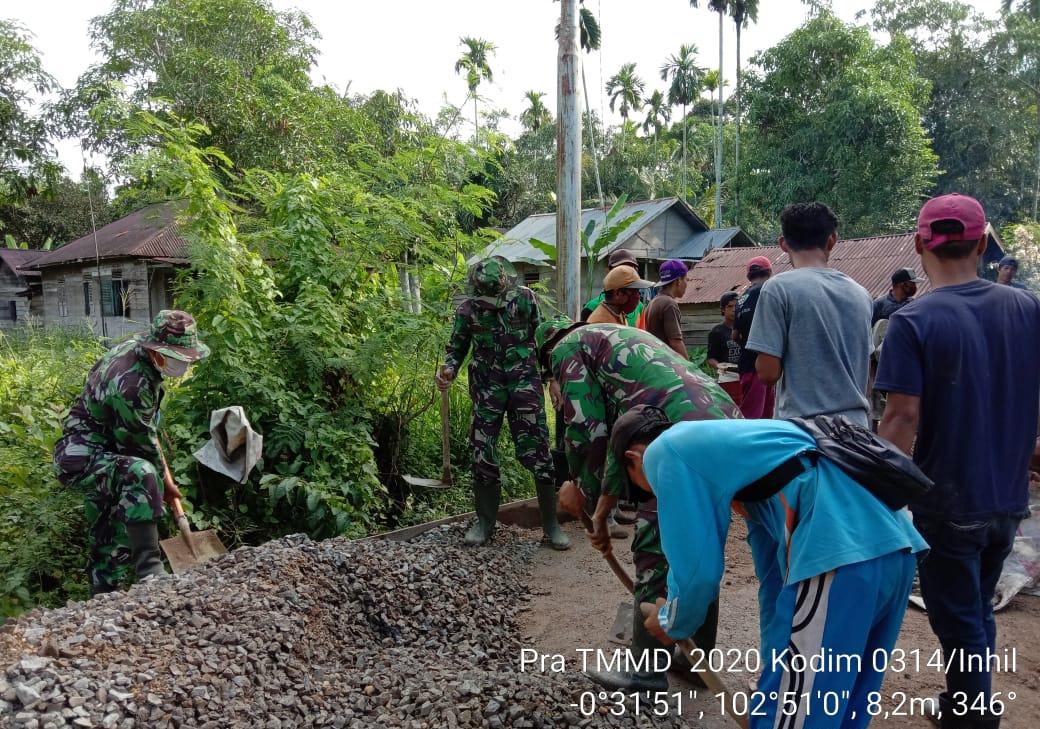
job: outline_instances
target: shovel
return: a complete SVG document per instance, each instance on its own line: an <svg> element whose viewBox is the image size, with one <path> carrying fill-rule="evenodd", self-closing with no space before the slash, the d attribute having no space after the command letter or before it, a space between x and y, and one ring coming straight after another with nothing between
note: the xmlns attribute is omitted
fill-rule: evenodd
<svg viewBox="0 0 1040 729"><path fill-rule="evenodd" d="M402 479L407 483L416 487L434 489L449 489L453 484L450 466L450 405L449 394L447 390L442 390L440 407L441 415L442 447L443 466L441 479L435 479L421 478L403 474Z"/></svg>
<svg viewBox="0 0 1040 729"><path fill-rule="evenodd" d="M214 529L191 533L190 526L179 499L174 499L171 506L180 534L160 542L161 547L174 573L180 573L196 565L228 552Z"/></svg>

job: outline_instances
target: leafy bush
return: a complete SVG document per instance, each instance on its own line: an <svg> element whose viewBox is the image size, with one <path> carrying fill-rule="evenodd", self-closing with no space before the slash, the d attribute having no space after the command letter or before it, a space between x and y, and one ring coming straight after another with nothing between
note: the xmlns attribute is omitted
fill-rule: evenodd
<svg viewBox="0 0 1040 729"><path fill-rule="evenodd" d="M82 495L62 487L57 481L52 466L53 443L60 437L62 420L69 405L82 386L88 371L103 350L90 332L59 332L31 326L0 332L0 617L15 614L37 603L54 606L68 598L85 596L85 542Z"/></svg>

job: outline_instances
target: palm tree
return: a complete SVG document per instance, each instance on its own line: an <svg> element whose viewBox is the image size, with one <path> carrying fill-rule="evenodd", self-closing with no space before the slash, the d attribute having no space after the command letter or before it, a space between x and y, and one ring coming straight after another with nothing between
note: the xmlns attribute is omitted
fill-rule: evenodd
<svg viewBox="0 0 1040 729"><path fill-rule="evenodd" d="M654 139L654 153L655 167L659 165L658 152L658 137L661 130L670 119L671 112L664 95L660 90L655 89L646 103L647 115L642 125L643 132L648 135L652 127Z"/></svg>
<svg viewBox="0 0 1040 729"><path fill-rule="evenodd" d="M460 42L466 49L464 53L457 61L455 65L455 73L459 73L465 70L468 89L473 100L474 106L475 140L479 135L479 126L477 90L483 80L493 81L493 73L489 64L490 58L496 50L495 45L484 39L469 37L461 37Z"/></svg>
<svg viewBox="0 0 1040 729"><path fill-rule="evenodd" d="M750 22L757 22L759 0L731 0L730 10L736 29L736 126L734 166L735 179L734 184L734 190L735 224L740 225L740 154L741 132L742 101L741 38L742 29L747 27Z"/></svg>
<svg viewBox="0 0 1040 729"><path fill-rule="evenodd" d="M683 44L677 55L670 56L660 69L661 80L671 81L668 92L668 102L672 105L681 105L683 109L682 120L682 197L685 201L687 197L687 106L696 99L702 87L703 70L695 64L697 49L694 44Z"/></svg>
<svg viewBox="0 0 1040 729"><path fill-rule="evenodd" d="M620 106L619 111L624 121L628 121L630 112L642 110L643 102L643 94L645 87L645 82L635 74L636 63L627 63L622 65L618 73L608 79L606 86L607 93L610 97L609 104L611 111L615 110L616 103L620 100Z"/></svg>
<svg viewBox="0 0 1040 729"><path fill-rule="evenodd" d="M547 108L542 101L545 94L541 92L532 91L525 92L525 98L529 104L528 108L523 111L520 115L520 122L526 130L534 132L539 130L542 126L552 123L552 117Z"/></svg>
<svg viewBox="0 0 1040 729"><path fill-rule="evenodd" d="M715 216L716 228L721 227L722 216L721 211L721 193L722 159L724 108L724 104L721 79L723 78L723 41L724 19L730 0L708 0L708 9L719 14L719 64L718 68L720 80L719 89L719 116L716 137L716 188L715 193L716 203ZM699 0L690 0L691 7L698 7Z"/></svg>

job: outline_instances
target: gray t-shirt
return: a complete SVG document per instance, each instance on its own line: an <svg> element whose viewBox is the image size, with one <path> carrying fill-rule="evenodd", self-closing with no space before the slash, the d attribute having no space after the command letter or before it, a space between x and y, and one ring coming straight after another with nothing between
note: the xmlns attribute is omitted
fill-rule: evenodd
<svg viewBox="0 0 1040 729"><path fill-rule="evenodd" d="M780 418L813 416L820 414L843 414L864 427L868 425L869 403L866 396L870 356L872 351L871 324L873 302L867 291L846 275L834 269L810 267L786 271L771 278L763 285L746 348L782 359L783 374L778 385L776 417Z"/></svg>

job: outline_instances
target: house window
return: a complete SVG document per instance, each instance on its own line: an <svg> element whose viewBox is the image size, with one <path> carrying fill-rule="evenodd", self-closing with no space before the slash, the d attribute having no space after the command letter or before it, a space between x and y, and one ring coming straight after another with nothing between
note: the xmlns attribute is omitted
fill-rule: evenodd
<svg viewBox="0 0 1040 729"><path fill-rule="evenodd" d="M83 281L84 314L88 318L91 314L91 290L89 277Z"/></svg>
<svg viewBox="0 0 1040 729"><path fill-rule="evenodd" d="M128 288L119 271L115 270L111 279L103 279L101 288L102 310L105 316L117 316L124 317L129 316L128 296L127 294Z"/></svg>
<svg viewBox="0 0 1040 729"><path fill-rule="evenodd" d="M58 317L68 317L68 311L67 292L65 278L60 278L57 283L57 291L58 313Z"/></svg>
<svg viewBox="0 0 1040 729"><path fill-rule="evenodd" d="M540 275L538 271L528 272L524 273L524 278L523 278L525 286L530 286L534 284L537 284L540 278Z"/></svg>
<svg viewBox="0 0 1040 729"><path fill-rule="evenodd" d="M0 308L0 318L15 321L17 318L17 304L14 300L7 302L6 306Z"/></svg>

